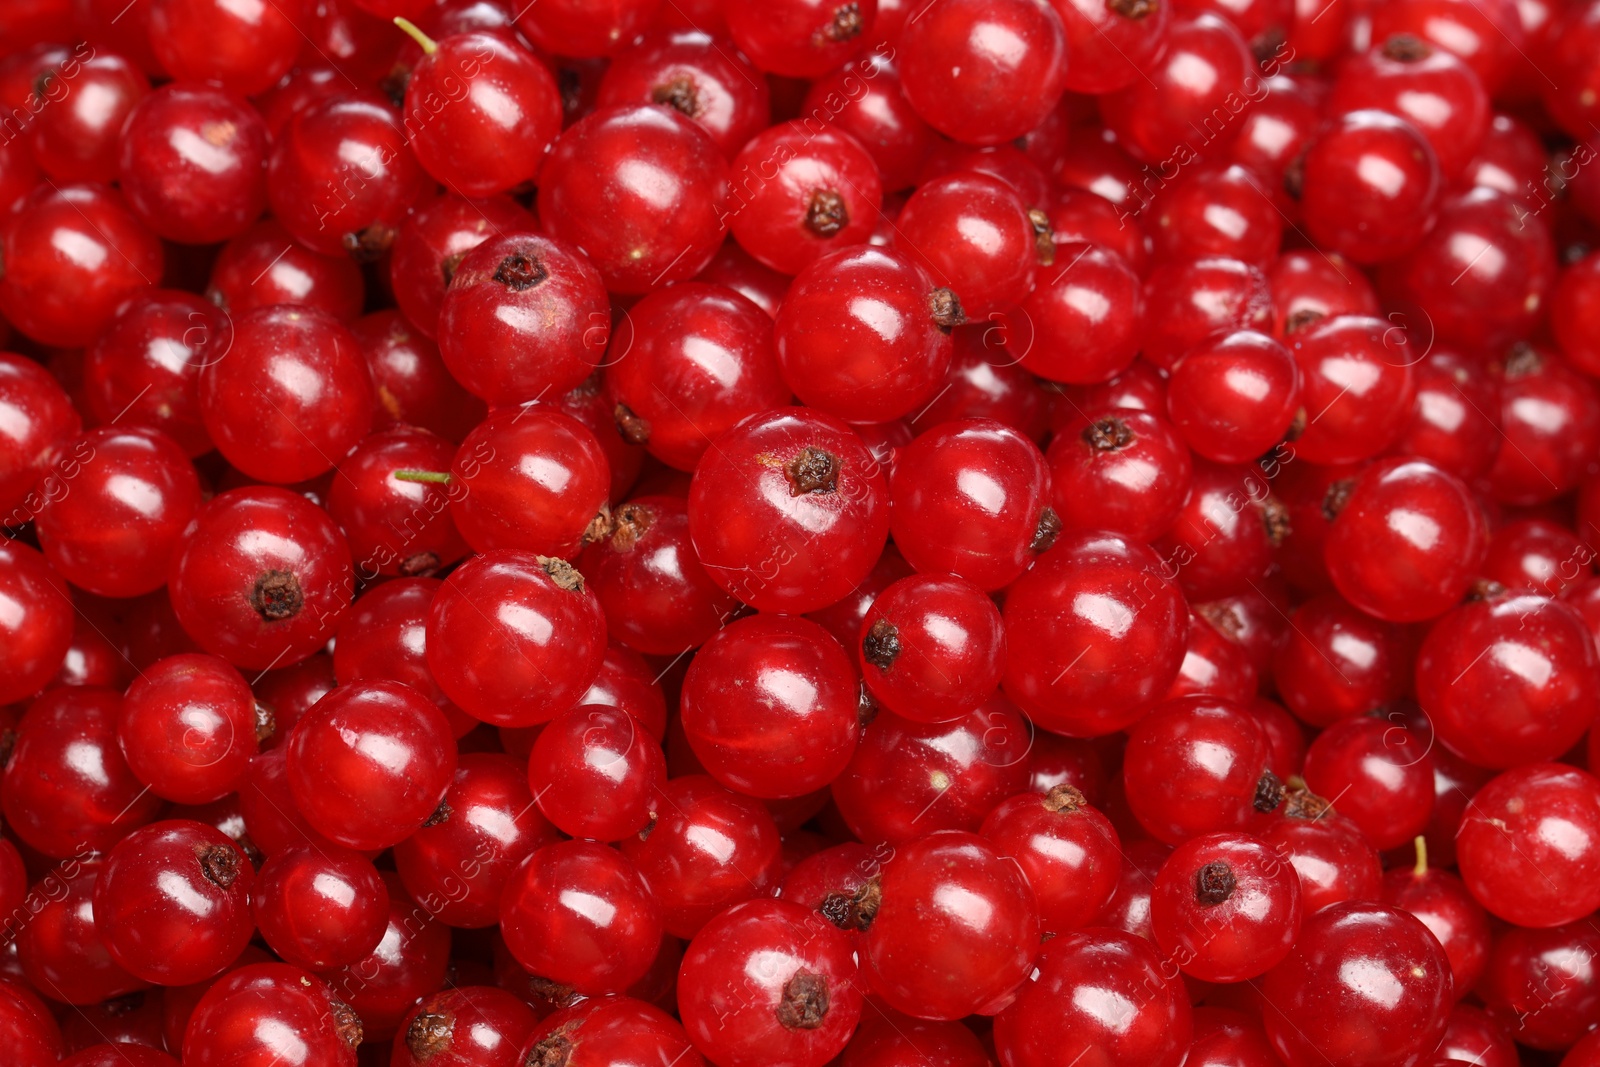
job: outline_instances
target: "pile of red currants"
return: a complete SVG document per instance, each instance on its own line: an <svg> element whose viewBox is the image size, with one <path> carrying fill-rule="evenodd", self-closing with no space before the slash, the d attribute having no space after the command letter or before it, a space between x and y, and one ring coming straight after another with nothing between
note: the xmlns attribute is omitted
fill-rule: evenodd
<svg viewBox="0 0 1600 1067"><path fill-rule="evenodd" d="M0 0L0 1067L1600 1067L1600 776L1600 349L1600 0Z"/></svg>

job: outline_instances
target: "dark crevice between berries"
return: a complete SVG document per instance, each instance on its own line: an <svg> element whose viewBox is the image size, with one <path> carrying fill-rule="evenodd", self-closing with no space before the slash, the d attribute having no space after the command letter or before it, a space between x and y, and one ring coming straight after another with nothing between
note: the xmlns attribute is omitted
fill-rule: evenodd
<svg viewBox="0 0 1600 1067"><path fill-rule="evenodd" d="M867 688L864 681L860 683L858 701L858 725L863 729L870 725L878 716L881 710L880 706Z"/></svg>
<svg viewBox="0 0 1600 1067"><path fill-rule="evenodd" d="M431 551L421 551L408 556L399 564L399 572L402 577L427 577L437 572L442 564L439 556Z"/></svg>
<svg viewBox="0 0 1600 1067"><path fill-rule="evenodd" d="M252 607L265 621L283 621L298 615L304 604L304 596L298 579L292 572L274 570L266 572L258 577L251 592L250 601Z"/></svg>
<svg viewBox="0 0 1600 1067"><path fill-rule="evenodd" d="M1503 376L1507 379L1515 379L1542 372L1544 359L1535 348L1525 342L1519 342L1511 347L1504 361Z"/></svg>
<svg viewBox="0 0 1600 1067"><path fill-rule="evenodd" d="M1398 62L1411 63L1420 61L1432 55L1432 48L1423 40L1410 34L1397 34L1390 37L1382 46L1382 54L1387 58Z"/></svg>
<svg viewBox="0 0 1600 1067"><path fill-rule="evenodd" d="M130 1014L142 1008L147 998L146 993L141 990L118 997L112 998L102 1002L101 1006L105 1014L115 1018L119 1018Z"/></svg>
<svg viewBox="0 0 1600 1067"><path fill-rule="evenodd" d="M849 214L843 196L833 189L820 189L813 192L809 202L804 221L805 228L814 235L824 238L832 237L849 225Z"/></svg>
<svg viewBox="0 0 1600 1067"><path fill-rule="evenodd" d="M1087 804L1086 796L1079 790L1065 782L1052 787L1043 797L1043 804L1047 811L1059 814L1074 814Z"/></svg>
<svg viewBox="0 0 1600 1067"><path fill-rule="evenodd" d="M446 288L450 286L462 261L466 255L466 251L445 256L440 262L441 272L444 284Z"/></svg>
<svg viewBox="0 0 1600 1067"><path fill-rule="evenodd" d="M413 1020L406 1033L405 1044L415 1062L421 1064L434 1056L448 1051L453 1042L454 1014L446 1011L422 1010Z"/></svg>
<svg viewBox="0 0 1600 1067"><path fill-rule="evenodd" d="M1354 479L1341 479L1330 484L1325 493L1321 508L1322 513L1325 519L1330 522L1334 521L1346 504L1355 484Z"/></svg>
<svg viewBox="0 0 1600 1067"><path fill-rule="evenodd" d="M1291 532L1290 514L1286 506L1273 497L1267 497L1262 506L1263 521L1270 544L1274 547L1281 547Z"/></svg>
<svg viewBox="0 0 1600 1067"><path fill-rule="evenodd" d="M1055 262L1055 246L1053 240L1053 229L1048 215L1042 210L1036 208L1028 210L1028 215L1033 231L1038 262L1042 265L1049 266Z"/></svg>
<svg viewBox="0 0 1600 1067"><path fill-rule="evenodd" d="M204 876L215 885L225 889L232 885L238 876L241 857L237 849L231 845L211 845L198 850L198 859Z"/></svg>
<svg viewBox="0 0 1600 1067"><path fill-rule="evenodd" d="M869 629L862 642L863 658L878 669L888 671L902 651L896 627L886 619L878 619Z"/></svg>
<svg viewBox="0 0 1600 1067"><path fill-rule="evenodd" d="M1264 64L1278 55L1287 42L1287 33L1283 26L1271 26L1258 34L1248 43L1252 53L1258 62Z"/></svg>
<svg viewBox="0 0 1600 1067"><path fill-rule="evenodd" d="M585 529L581 542L586 545L603 541L610 537L614 528L614 520L608 505L602 504L601 508Z"/></svg>
<svg viewBox="0 0 1600 1067"><path fill-rule="evenodd" d="M870 927L881 905L881 880L874 876L851 893L837 892L827 894L819 906L820 913L831 923L842 930L851 931L865 931Z"/></svg>
<svg viewBox="0 0 1600 1067"><path fill-rule="evenodd" d="M1158 8L1158 0L1108 0L1108 8L1119 16L1133 20L1142 20L1155 12Z"/></svg>
<svg viewBox="0 0 1600 1067"><path fill-rule="evenodd" d="M1303 198L1304 172L1305 167L1304 154L1302 154L1289 163L1285 169L1282 181L1285 193L1293 200L1299 201Z"/></svg>
<svg viewBox="0 0 1600 1067"><path fill-rule="evenodd" d="M948 288L941 287L932 291L929 296L929 305L932 318L938 327L947 332L967 321L959 300L955 293Z"/></svg>
<svg viewBox="0 0 1600 1067"><path fill-rule="evenodd" d="M1218 861L1203 865L1196 873L1196 899L1199 904L1206 906L1214 906L1222 903L1230 898L1236 887L1236 877L1232 869L1227 863Z"/></svg>
<svg viewBox="0 0 1600 1067"><path fill-rule="evenodd" d="M1326 317L1323 312L1309 308L1301 308L1290 314L1285 324L1285 336L1290 335L1308 328L1322 319Z"/></svg>
<svg viewBox="0 0 1600 1067"><path fill-rule="evenodd" d="M1285 817L1313 820L1320 818L1331 806L1329 801L1305 788L1286 789L1283 804L1283 813Z"/></svg>
<svg viewBox="0 0 1600 1067"><path fill-rule="evenodd" d="M649 439L651 431L650 423L645 419L637 415L624 404L618 402L613 411L614 420L621 436L631 445L644 445Z"/></svg>
<svg viewBox="0 0 1600 1067"><path fill-rule="evenodd" d="M1262 774L1258 780L1252 802L1252 807L1258 812L1266 814L1275 810L1285 801L1286 789L1283 782L1268 768Z"/></svg>
<svg viewBox="0 0 1600 1067"><path fill-rule="evenodd" d="M566 591L582 593L585 588L584 579L580 572L567 561L556 557L536 556L537 561L545 572L558 587Z"/></svg>
<svg viewBox="0 0 1600 1067"><path fill-rule="evenodd" d="M1470 585L1464 599L1469 602L1494 600L1507 593L1507 587L1500 583L1491 579L1479 578Z"/></svg>
<svg viewBox="0 0 1600 1067"><path fill-rule="evenodd" d="M378 84L379 89L395 108L403 110L406 90L413 72L411 68L397 62L383 77Z"/></svg>
<svg viewBox="0 0 1600 1067"><path fill-rule="evenodd" d="M255 732L258 743L264 741L276 732L276 721L274 708L269 704L256 699L254 707Z"/></svg>
<svg viewBox="0 0 1600 1067"><path fill-rule="evenodd" d="M1284 436L1285 442L1292 442L1298 440L1303 434L1307 426L1308 415L1305 407L1300 407L1296 412Z"/></svg>
<svg viewBox="0 0 1600 1067"><path fill-rule="evenodd" d="M572 1048L572 1043L565 1035L557 1033L540 1041L531 1049L525 1060L524 1067L565 1067Z"/></svg>
<svg viewBox="0 0 1600 1067"><path fill-rule="evenodd" d="M643 828L638 833L638 839L642 842L648 840L657 825L658 818L654 812Z"/></svg>
<svg viewBox="0 0 1600 1067"><path fill-rule="evenodd" d="M693 81L688 75L680 75L668 81L657 85L651 90L651 99L655 104L669 107L690 118L696 118L701 111L698 95Z"/></svg>
<svg viewBox="0 0 1600 1067"><path fill-rule="evenodd" d="M622 505L614 514L609 543L614 550L621 552L631 551L641 537L648 531L654 520L653 512L649 506L633 503Z"/></svg>
<svg viewBox="0 0 1600 1067"><path fill-rule="evenodd" d="M517 250L506 256L497 267L492 277L497 282L516 292L522 292L535 287L548 278L548 271L535 253L525 250Z"/></svg>
<svg viewBox="0 0 1600 1067"><path fill-rule="evenodd" d="M1053 546L1062 531L1062 524L1056 512L1048 506L1042 509L1034 535L1029 545L1030 552L1043 553Z"/></svg>
<svg viewBox="0 0 1600 1067"><path fill-rule="evenodd" d="M445 801L441 801L435 810L422 824L424 828L436 826L445 823L453 814L453 808Z"/></svg>
<svg viewBox="0 0 1600 1067"><path fill-rule="evenodd" d="M834 492L837 487L839 464L837 457L824 450L807 445L783 467L790 486L790 496L795 497L808 494Z"/></svg>
<svg viewBox="0 0 1600 1067"><path fill-rule="evenodd" d="M776 1010L776 1016L781 1025L790 1030L804 1029L813 1030L821 1026L828 1012L829 998L826 977L803 970L797 971L784 986L781 1000Z"/></svg>
<svg viewBox="0 0 1600 1067"><path fill-rule="evenodd" d="M359 263L372 263L379 259L392 245L396 235L396 230L382 223L375 223L359 231L345 234L342 239L343 246L348 254Z"/></svg>
<svg viewBox="0 0 1600 1067"><path fill-rule="evenodd" d="M1244 632L1244 624L1238 613L1225 603L1208 602L1196 606L1194 610L1221 634L1236 642L1242 639Z"/></svg>
<svg viewBox="0 0 1600 1067"><path fill-rule="evenodd" d="M831 21L817 33L823 42L836 43L850 40L863 33L864 25L858 2L851 2L835 7Z"/></svg>
<svg viewBox="0 0 1600 1067"><path fill-rule="evenodd" d="M1080 439L1093 450L1105 452L1115 452L1130 446L1135 442L1136 436L1126 422L1119 418L1107 417L1092 423L1081 432Z"/></svg>
<svg viewBox="0 0 1600 1067"><path fill-rule="evenodd" d="M528 996L533 1000L551 1005L555 1008L565 1008L573 1002L575 995L574 987L540 976L530 974L527 983Z"/></svg>
<svg viewBox="0 0 1600 1067"><path fill-rule="evenodd" d="M13 729L6 729L0 732L0 768L4 768L8 764L17 739L17 732Z"/></svg>
<svg viewBox="0 0 1600 1067"><path fill-rule="evenodd" d="M363 1025L357 1013L347 1004L335 998L329 997L330 1012L335 1024L336 1031L347 1047L353 1050L362 1043L363 1035Z"/></svg>

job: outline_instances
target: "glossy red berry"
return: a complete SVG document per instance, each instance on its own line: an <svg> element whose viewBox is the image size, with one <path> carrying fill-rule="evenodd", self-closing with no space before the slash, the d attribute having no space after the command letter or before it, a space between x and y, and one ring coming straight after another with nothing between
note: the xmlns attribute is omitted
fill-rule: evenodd
<svg viewBox="0 0 1600 1067"><path fill-rule="evenodd" d="M271 710L259 704L237 669L217 656L183 654L162 659L144 670L127 691L117 729L121 748L133 773L158 796L181 803L198 804L220 799L240 787L261 742L274 728Z"/></svg>
<svg viewBox="0 0 1600 1067"><path fill-rule="evenodd" d="M1092 924L1117 887L1122 865L1121 841L1109 820L1086 801L1084 794L1071 785L1058 784L1043 792L1027 792L1010 798L991 810L978 832L1004 854L1016 858L1039 903L1041 930L1058 935Z"/></svg>
<svg viewBox="0 0 1600 1067"><path fill-rule="evenodd" d="M137 991L148 984L115 963L96 930L93 911L94 890L102 864L98 861L84 863L73 859L57 873L53 873L34 887L39 907L17 936L13 975L19 967L23 978L35 989L57 1002L88 1006Z"/></svg>
<svg viewBox="0 0 1600 1067"><path fill-rule="evenodd" d="M1384 717L1356 716L1340 720L1323 731L1308 747L1302 774L1308 788L1329 799L1335 809L1356 824L1376 849L1390 849L1412 840L1428 826L1434 800L1433 768L1428 749L1432 740Z"/></svg>
<svg viewBox="0 0 1600 1067"><path fill-rule="evenodd" d="M392 1067L515 1067L518 1052L539 1023L533 1009L518 997L504 989L483 985L450 987L421 1001L401 1022L396 1034Z"/></svg>
<svg viewBox="0 0 1600 1067"><path fill-rule="evenodd" d="M1168 383L1167 411L1181 440L1201 456L1219 463L1244 463L1260 457L1288 435L1301 411L1298 365L1286 347L1263 333L1240 331L1212 340L1190 350L1173 370Z"/></svg>
<svg viewBox="0 0 1600 1067"><path fill-rule="evenodd" d="M415 478L416 473L431 474L447 468L456 451L449 442L428 431L406 425L369 434L341 460L327 496L327 511L345 533L360 577L367 581L379 575L428 576L459 561L469 551L452 518L451 486Z"/></svg>
<svg viewBox="0 0 1600 1067"><path fill-rule="evenodd" d="M1319 727L1389 706L1405 693L1409 674L1406 642L1398 628L1360 612L1331 592L1304 602L1290 616L1291 626L1276 647L1271 672L1283 703L1303 721Z"/></svg>
<svg viewBox="0 0 1600 1067"><path fill-rule="evenodd" d="M1187 352L1211 338L1239 330L1271 331L1274 311L1269 282L1258 266L1218 255L1194 260L1181 260L1158 264L1144 281L1142 356L1169 372Z"/></svg>
<svg viewBox="0 0 1600 1067"><path fill-rule="evenodd" d="M1461 878L1445 869L1428 866L1426 845L1419 845L1415 867L1397 866L1384 873L1383 902L1415 915L1434 933L1448 956L1455 988L1464 990L1473 988L1484 971L1491 940L1489 921L1484 909L1469 893ZM1441 1046L1458 1046L1448 1031ZM1456 1029L1457 1013L1453 1010L1450 1029Z"/></svg>
<svg viewBox="0 0 1600 1067"><path fill-rule="evenodd" d="M1023 368L1051 381L1078 384L1102 383L1127 371L1140 350L1146 299L1139 277L1127 259L1112 249L1076 240L1067 243L1056 239L1053 264L1038 270L1036 283L1014 316L1020 320L1014 336L1006 335L1007 348L1019 348L1014 357Z"/></svg>
<svg viewBox="0 0 1600 1067"><path fill-rule="evenodd" d="M1358 315L1342 315L1317 321L1288 339L1300 372L1301 402L1308 416L1305 429L1292 444L1297 457L1322 465L1360 461L1382 453L1403 431L1414 399L1415 383L1412 367L1419 358L1403 330L1386 320Z"/></svg>
<svg viewBox="0 0 1600 1067"><path fill-rule="evenodd" d="M280 304L306 305L317 308L348 324L361 314L365 289L360 267L345 254L327 255L300 244L281 224L271 219L257 223L226 244L216 259L206 291L207 298L228 316L242 316L253 309ZM226 349L215 341L202 365L217 360Z"/></svg>
<svg viewBox="0 0 1600 1067"><path fill-rule="evenodd" d="M528 781L540 811L558 829L573 836L613 842L638 832L657 815L659 789L666 783L666 762L659 745L645 726L623 709L581 703L545 725L534 742L528 765Z"/></svg>
<svg viewBox="0 0 1600 1067"><path fill-rule="evenodd" d="M279 850L262 865L250 894L251 914L268 946L284 961L312 970L326 971L362 960L377 946L384 933L389 909L388 891L370 860L355 852L340 848L297 846Z"/></svg>
<svg viewBox="0 0 1600 1067"><path fill-rule="evenodd" d="M305 5L297 0L258 6L231 5L220 0L155 0L145 16L149 43L162 70L181 81L212 82L240 95L253 95L271 87L289 70L306 39L297 24L304 18Z"/></svg>
<svg viewBox="0 0 1600 1067"><path fill-rule="evenodd" d="M1244 830L1279 808L1283 799L1283 784L1270 769L1271 749L1267 734L1250 712L1215 698L1202 696L1163 702L1131 728L1122 772L1128 804L1141 826L1152 836L1168 844L1177 844L1200 834L1226 830Z"/></svg>
<svg viewBox="0 0 1600 1067"><path fill-rule="evenodd" d="M25 699L45 687L60 666L73 641L74 611L66 585L41 554L19 541L0 540L0 593L10 609L0 620L0 633L5 639L0 645L0 699L9 702Z"/></svg>
<svg viewBox="0 0 1600 1067"><path fill-rule="evenodd" d="M1518 505L1545 503L1570 490L1582 478L1587 462L1584 458L1600 445L1600 395L1593 381L1577 373L1556 357L1527 345L1518 345L1506 356L1500 378L1499 430L1502 443L1488 474L1488 488L1496 501Z"/></svg>
<svg viewBox="0 0 1600 1067"><path fill-rule="evenodd" d="M660 1009L627 995L579 1001L546 1018L536 1027L525 1047L518 1054L516 1063L564 1058L568 1067L606 1067L622 1062L658 1062L691 1067L705 1067L706 1063L687 1038L681 1025Z"/></svg>
<svg viewBox="0 0 1600 1067"><path fill-rule="evenodd" d="M1044 233L1015 187L998 177L972 171L961 171L928 179L917 188L895 219L894 244L926 269L936 283L952 291L968 319L981 320L1016 306L1030 293L1037 268L1048 270L1056 258L1046 225Z"/></svg>
<svg viewBox="0 0 1600 1067"><path fill-rule="evenodd" d="M6 415L0 426L0 509L24 508L21 512L4 517L6 526L21 525L37 512L43 501L42 494L32 492L56 459L56 452L78 436L83 423L66 392L42 365L17 354L0 353L0 404Z"/></svg>
<svg viewBox="0 0 1600 1067"><path fill-rule="evenodd" d="M29 128L32 153L38 166L53 182L111 182L117 178L117 140L130 114L150 92L149 81L130 59L113 52L90 49L81 62L75 57L38 75L33 87L52 106L42 107Z"/></svg>
<svg viewBox="0 0 1600 1067"><path fill-rule="evenodd" d="M389 276L397 305L411 323L427 337L436 337L441 304L455 273L467 254L491 237L511 233L532 233L537 228L532 215L508 197L502 196L471 200L459 196L445 195L421 203L401 224L390 253Z"/></svg>
<svg viewBox="0 0 1600 1067"><path fill-rule="evenodd" d="M998 689L1005 652L1003 624L996 604L973 584L956 576L916 575L893 583L877 597L861 622L856 642L863 679L874 699L901 716L920 722L948 721L964 716Z"/></svg>
<svg viewBox="0 0 1600 1067"><path fill-rule="evenodd" d="M213 984L196 1005L183 1037L184 1060L199 1067L218 1067L255 1058L308 1067L312 1064L351 1067L356 1063L355 1050L362 1040L362 1021L348 1005L336 998L327 983L289 964L261 963L238 968Z"/></svg>
<svg viewBox="0 0 1600 1067"><path fill-rule="evenodd" d="M880 0L870 0L852 5L831 0L785 0L759 12L731 4L724 8L728 32L739 49L751 57L761 70L792 78L816 78L847 62L870 38Z"/></svg>
<svg viewBox="0 0 1600 1067"><path fill-rule="evenodd" d="M1157 944L1185 974L1210 982L1231 982L1256 977L1277 965L1290 951L1300 930L1302 915L1298 874L1287 860L1262 840L1242 833L1214 833L1196 837L1180 845L1163 864L1151 894L1151 927Z"/></svg>

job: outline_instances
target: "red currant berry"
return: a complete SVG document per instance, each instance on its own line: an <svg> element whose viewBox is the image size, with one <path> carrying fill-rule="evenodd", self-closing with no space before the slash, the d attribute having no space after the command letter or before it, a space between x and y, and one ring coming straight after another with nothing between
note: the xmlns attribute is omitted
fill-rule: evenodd
<svg viewBox="0 0 1600 1067"><path fill-rule="evenodd" d="M535 741L528 765L528 783L543 815L558 829L573 836L614 842L637 832L657 816L658 796L668 774L661 748L645 727L624 709L581 704L546 724Z"/></svg>
<svg viewBox="0 0 1600 1067"><path fill-rule="evenodd" d="M348 849L299 846L280 850L262 865L250 895L251 913L266 943L284 960L296 966L325 971L360 961L376 948L385 931L390 900L383 880L367 858Z"/></svg>
<svg viewBox="0 0 1600 1067"><path fill-rule="evenodd" d="M347 255L325 255L301 245L277 222L269 219L255 224L225 245L214 263L205 296L228 316L242 316L255 309L282 303L316 307L344 323L353 322L362 311L365 287L360 268ZM214 349L209 350L200 367L220 359L229 348L218 341Z"/></svg>
<svg viewBox="0 0 1600 1067"><path fill-rule="evenodd" d="M259 741L273 731L272 711L258 704L245 680L229 662L214 656L185 654L165 658L145 669L127 691L117 729L122 750L134 775L161 798L194 805L220 799L239 788L259 747Z"/></svg>
<svg viewBox="0 0 1600 1067"><path fill-rule="evenodd" d="M1042 930L1059 936L1092 923L1111 898L1120 878L1122 855L1119 837L1107 818L1088 804L1083 793L1069 784L1056 784L1044 792L1021 793L997 805L984 820L979 833L1005 855L1015 858L1037 896Z"/></svg>
<svg viewBox="0 0 1600 1067"><path fill-rule="evenodd" d="M327 983L293 966L280 963L261 963L242 967L227 974L208 989L194 1008L183 1038L183 1061L196 1067L223 1067L255 1059L296 1065L325 1064L329 1067L352 1067L356 1062L355 1050L362 1040L362 1020L347 1004L336 998Z"/></svg>
<svg viewBox="0 0 1600 1067"><path fill-rule="evenodd" d="M9 609L0 619L0 702L20 701L43 689L60 667L73 642L74 610L67 587L39 552L18 541L0 538L0 594Z"/></svg>
<svg viewBox="0 0 1600 1067"><path fill-rule="evenodd" d="M1212 833L1183 842L1162 865L1151 895L1151 924L1156 943L1185 974L1209 982L1233 982L1255 977L1274 967L1288 955L1300 930L1302 915L1298 875L1288 861L1262 840L1242 833Z"/></svg>
<svg viewBox="0 0 1600 1067"><path fill-rule="evenodd" d="M971 583L957 576L917 575L896 581L877 597L862 620L855 645L859 650L862 675L874 699L899 715L920 722L943 722L963 717L997 690L1004 662L1004 632L999 610L988 596Z"/></svg>

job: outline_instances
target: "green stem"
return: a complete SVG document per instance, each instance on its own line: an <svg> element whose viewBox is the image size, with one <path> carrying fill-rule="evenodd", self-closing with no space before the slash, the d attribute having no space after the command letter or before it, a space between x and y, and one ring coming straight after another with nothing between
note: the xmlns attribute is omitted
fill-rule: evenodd
<svg viewBox="0 0 1600 1067"><path fill-rule="evenodd" d="M449 484L452 480L452 475L448 472L402 469L394 471L392 476L397 480L411 482L442 484Z"/></svg>
<svg viewBox="0 0 1600 1067"><path fill-rule="evenodd" d="M395 25L413 39L421 48L425 55L432 55L438 50L438 44L413 23L409 20L402 17L396 17L393 21Z"/></svg>

